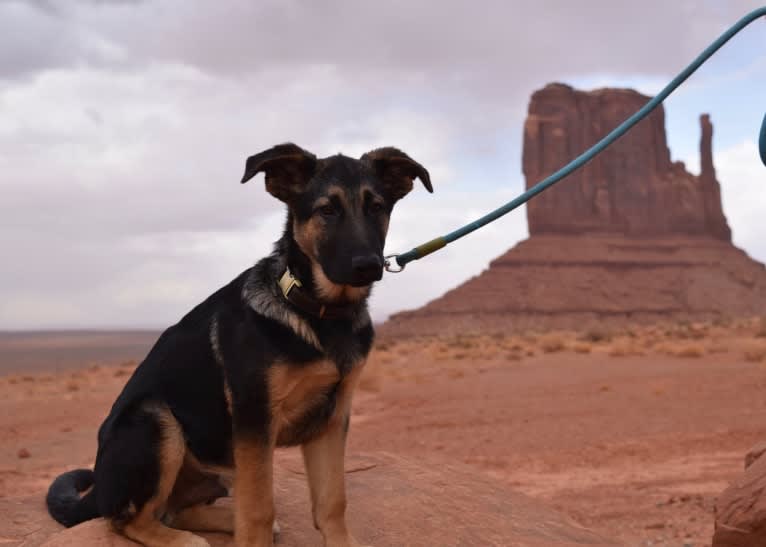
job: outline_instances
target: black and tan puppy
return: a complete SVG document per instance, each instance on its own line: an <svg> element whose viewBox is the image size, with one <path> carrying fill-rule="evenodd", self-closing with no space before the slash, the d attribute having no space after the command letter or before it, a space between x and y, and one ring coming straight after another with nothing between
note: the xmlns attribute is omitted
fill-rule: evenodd
<svg viewBox="0 0 766 547"><path fill-rule="evenodd" d="M124 388L99 431L95 469L66 472L52 483L46 500L52 516L67 527L102 515L125 535L149 547L195 547L209 545L204 539L185 530L234 532L237 546L272 546L275 523L271 461L275 447L301 445L309 483L314 522L328 546L356 546L345 523L344 452L352 395L374 338L366 303L371 284L382 277L384 242L393 205L411 190L416 177L431 191L428 171L397 148L383 148L367 153L358 160L340 155L321 159L295 145L283 144L248 158L242 183L264 171L266 189L288 206L286 228L273 253L223 287L164 332ZM234 511L211 503L226 494L233 481Z"/></svg>

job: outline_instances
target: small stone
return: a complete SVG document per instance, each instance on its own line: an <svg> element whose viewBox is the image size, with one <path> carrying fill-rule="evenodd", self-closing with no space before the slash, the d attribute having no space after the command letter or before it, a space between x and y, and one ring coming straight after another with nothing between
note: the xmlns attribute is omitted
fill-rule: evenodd
<svg viewBox="0 0 766 547"><path fill-rule="evenodd" d="M26 459L30 457L31 455L29 451L25 448L21 448L18 452L17 455L19 459Z"/></svg>

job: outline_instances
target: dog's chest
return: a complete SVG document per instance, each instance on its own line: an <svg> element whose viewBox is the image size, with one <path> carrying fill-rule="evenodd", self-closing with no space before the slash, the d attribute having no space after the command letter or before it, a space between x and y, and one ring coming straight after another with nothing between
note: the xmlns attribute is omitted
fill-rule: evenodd
<svg viewBox="0 0 766 547"><path fill-rule="evenodd" d="M306 364L278 364L273 366L269 372L269 389L272 424L276 431L278 445L289 445L298 444L309 439L321 429L333 415L336 409L336 395L342 379L337 366L329 360L322 360Z"/></svg>

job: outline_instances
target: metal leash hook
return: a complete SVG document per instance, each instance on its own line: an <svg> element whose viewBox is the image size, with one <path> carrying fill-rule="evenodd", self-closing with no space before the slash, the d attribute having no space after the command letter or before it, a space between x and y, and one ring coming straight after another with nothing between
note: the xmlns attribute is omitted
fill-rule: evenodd
<svg viewBox="0 0 766 547"><path fill-rule="evenodd" d="M390 273L398 273L404 270L405 264L400 266L396 260L399 255L397 254L392 254L384 257L384 266L386 271Z"/></svg>

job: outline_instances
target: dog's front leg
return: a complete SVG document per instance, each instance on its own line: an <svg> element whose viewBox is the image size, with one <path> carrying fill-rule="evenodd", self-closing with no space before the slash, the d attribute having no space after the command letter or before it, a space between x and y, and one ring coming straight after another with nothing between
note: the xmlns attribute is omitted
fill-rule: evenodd
<svg viewBox="0 0 766 547"><path fill-rule="evenodd" d="M358 547L358 543L348 532L345 519L346 501L344 466L345 448L350 416L352 395L364 366L362 362L352 370L341 385L337 397L336 411L322 434L301 446L308 479L312 505L312 512L315 526L322 533L326 547Z"/></svg>
<svg viewBox="0 0 766 547"><path fill-rule="evenodd" d="M345 518L346 502L344 468L344 461L347 414L332 421L322 435L303 445L302 449L310 490L312 505L312 512L315 526L323 534L325 547L357 547L358 543L351 537L347 529Z"/></svg>
<svg viewBox="0 0 766 547"><path fill-rule="evenodd" d="M273 443L259 438L244 438L235 438L234 445L235 473L234 491L235 513L235 540L237 547L273 547L272 529L275 515L273 493Z"/></svg>

